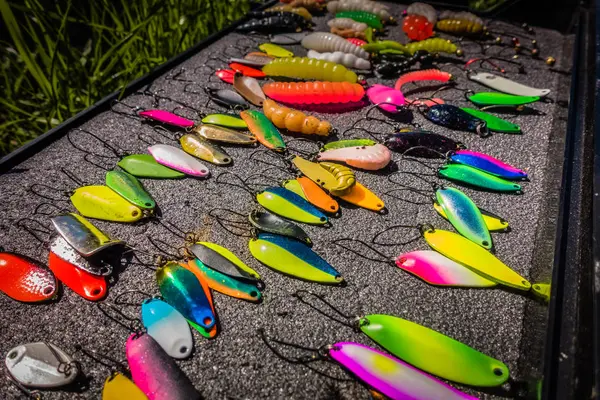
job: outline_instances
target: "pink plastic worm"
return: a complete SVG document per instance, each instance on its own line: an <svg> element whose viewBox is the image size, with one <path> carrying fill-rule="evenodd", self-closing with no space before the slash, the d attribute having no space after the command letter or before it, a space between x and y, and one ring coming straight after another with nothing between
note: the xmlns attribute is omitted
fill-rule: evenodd
<svg viewBox="0 0 600 400"><path fill-rule="evenodd" d="M369 99L373 104L378 104L378 107L390 113L395 113L399 111L398 107L405 105L406 101L401 91L379 84L373 84L366 92ZM391 103L389 104L379 104L381 103Z"/></svg>
<svg viewBox="0 0 600 400"><path fill-rule="evenodd" d="M139 112L140 116L148 119L166 124L180 127L185 128L190 128L195 125L194 121L190 120L167 111L161 110L147 110Z"/></svg>
<svg viewBox="0 0 600 400"><path fill-rule="evenodd" d="M302 104L346 103L351 102L357 102L362 99L365 93L364 89L360 84L345 82L325 82L315 81L313 82L275 82L265 84L262 88L264 93L272 99L283 103Z"/></svg>
<svg viewBox="0 0 600 400"><path fill-rule="evenodd" d="M403 75L395 82L395 89L400 91L402 90L402 86L410 82L423 81L430 81L449 82L454 78L450 73L434 69L429 69L427 70L410 72ZM440 98L436 98L429 100L414 102L406 97L406 102L410 104L414 103L417 105L423 104L424 105L430 106L438 104L444 104L444 100Z"/></svg>

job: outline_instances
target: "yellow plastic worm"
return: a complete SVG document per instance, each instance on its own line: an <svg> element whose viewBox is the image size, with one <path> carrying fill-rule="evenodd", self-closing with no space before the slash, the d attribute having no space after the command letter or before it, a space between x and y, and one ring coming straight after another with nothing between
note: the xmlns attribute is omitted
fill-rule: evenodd
<svg viewBox="0 0 600 400"><path fill-rule="evenodd" d="M421 41L412 42L405 45L406 50L412 55L413 54L420 50L424 50L430 53L437 53L441 52L448 53L454 53L459 54L460 50L458 49L456 45L449 41L441 38L432 38Z"/></svg>
<svg viewBox="0 0 600 400"><path fill-rule="evenodd" d="M272 61L263 67L262 71L269 76L280 76L299 79L338 82L345 82L356 83L358 79L357 74L343 66L343 65L316 59L305 57L288 57L286 58L279 58Z"/></svg>
<svg viewBox="0 0 600 400"><path fill-rule="evenodd" d="M263 109L264 113L267 117L277 128L286 129L292 132L296 132L304 134L315 134L321 136L328 136L332 129L331 124L327 121L322 121L313 116L309 116L298 110L291 109L281 105L270 99L266 99L263 103Z"/></svg>
<svg viewBox="0 0 600 400"><path fill-rule="evenodd" d="M306 8L302 7L294 7L288 4L282 4L284 5L279 5L268 8L264 11L285 12L289 12L294 13L300 15L308 21L312 20L312 15Z"/></svg>
<svg viewBox="0 0 600 400"><path fill-rule="evenodd" d="M455 34L476 34L482 32L484 27L483 25L477 22L471 21L464 19L443 19L445 20L438 21L436 25L436 29L443 32Z"/></svg>

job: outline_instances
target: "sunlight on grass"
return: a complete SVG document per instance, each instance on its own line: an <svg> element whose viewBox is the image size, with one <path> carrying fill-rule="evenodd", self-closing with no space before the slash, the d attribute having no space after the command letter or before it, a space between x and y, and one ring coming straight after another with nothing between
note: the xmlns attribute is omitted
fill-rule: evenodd
<svg viewBox="0 0 600 400"><path fill-rule="evenodd" d="M48 130L112 92L122 88L135 79L147 73L153 68L244 15L249 9L249 0L100 0L89 2L66 0L22 0L13 2L0 0L0 11L4 26L0 27L0 67L2 75L0 82L0 155L7 153Z"/></svg>

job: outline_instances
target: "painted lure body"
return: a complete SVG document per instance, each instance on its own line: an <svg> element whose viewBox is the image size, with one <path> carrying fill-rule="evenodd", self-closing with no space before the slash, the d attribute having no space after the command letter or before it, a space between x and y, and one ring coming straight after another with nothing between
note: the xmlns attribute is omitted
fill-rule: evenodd
<svg viewBox="0 0 600 400"><path fill-rule="evenodd" d="M124 171L117 170L107 171L105 178L105 184L134 205L144 210L151 211L155 208L156 205L154 200L151 195L147 192L140 181L135 176Z"/></svg>
<svg viewBox="0 0 600 400"><path fill-rule="evenodd" d="M232 162L232 158L219 146L194 134L185 134L180 139L180 145L185 152L199 159L210 162L217 165L227 165Z"/></svg>
<svg viewBox="0 0 600 400"><path fill-rule="evenodd" d="M464 130L477 133L481 136L487 136L489 133L485 121L479 119L455 106L447 104L437 104L428 108L424 114L427 119L439 125L458 130Z"/></svg>
<svg viewBox="0 0 600 400"><path fill-rule="evenodd" d="M71 193L70 199L73 205L81 215L90 218L118 222L135 222L140 220L144 215L141 209L123 198L123 197L107 186L95 185L79 187Z"/></svg>
<svg viewBox="0 0 600 400"><path fill-rule="evenodd" d="M338 51L330 53L320 53L314 50L309 50L307 54L308 58L323 60L339 64L349 68L367 70L371 68L371 64L369 61L349 53L344 53Z"/></svg>
<svg viewBox="0 0 600 400"><path fill-rule="evenodd" d="M337 82L344 82L357 83L357 74L349 70L345 66L332 62L306 57L289 57L276 59L263 67L263 72L269 76L278 76L298 79Z"/></svg>
<svg viewBox="0 0 600 400"><path fill-rule="evenodd" d="M467 165L459 164L448 164L438 168L438 175L447 179L459 182L467 185L492 191L509 193L522 194L522 187L514 182L503 179Z"/></svg>
<svg viewBox="0 0 600 400"><path fill-rule="evenodd" d="M333 129L331 125L328 121L320 120L313 116L309 116L298 110L294 110L278 104L274 100L266 99L263 104L263 112L276 127L282 129L286 129L290 131L309 135L328 136Z"/></svg>
<svg viewBox="0 0 600 400"><path fill-rule="evenodd" d="M364 96L364 88L360 85L347 82L278 82L268 83L263 86L263 90L266 95L272 99L283 103L302 104L348 103L360 101Z"/></svg>
<svg viewBox="0 0 600 400"><path fill-rule="evenodd" d="M205 139L224 143L240 145L251 145L257 142L257 138L253 135L249 135L238 131L207 123L199 125L193 128L193 132ZM245 121L241 120L246 128L248 127Z"/></svg>
<svg viewBox="0 0 600 400"><path fill-rule="evenodd" d="M256 106L262 106L265 96L257 80L249 76L245 76L238 72L236 72L234 76L233 85L236 91L239 93L247 100L251 103Z"/></svg>
<svg viewBox="0 0 600 400"><path fill-rule="evenodd" d="M412 132L401 132L387 136L385 139L384 144L392 150L414 156L430 158L439 158L441 154L445 154L449 152L459 150L465 147L462 143L442 135L427 131L414 131Z"/></svg>
<svg viewBox="0 0 600 400"><path fill-rule="evenodd" d="M343 162L350 166L367 170L379 170L387 166L391 159L391 152L387 147L381 144L377 144L370 146L350 147L346 148L327 150L319 153L317 156L317 161L334 161Z"/></svg>
<svg viewBox="0 0 600 400"><path fill-rule="evenodd" d="M302 39L302 46L308 49L317 51L321 53L340 51L344 53L349 53L364 59L369 59L369 53L361 48L339 36L331 33L321 32L316 32L308 35Z"/></svg>
<svg viewBox="0 0 600 400"><path fill-rule="evenodd" d="M369 87L366 92L369 99L373 104L378 104L378 107L385 111L392 113L396 113L399 112L399 107L404 106L406 102L404 96L401 91L393 88L378 84L376 84Z"/></svg>
<svg viewBox="0 0 600 400"><path fill-rule="evenodd" d="M103 251L112 246L123 244L123 241L110 239L107 235L83 217L74 213L68 213L55 216L51 218L52 224L61 237L65 239L67 243L83 256L88 257Z"/></svg>
<svg viewBox="0 0 600 400"><path fill-rule="evenodd" d="M293 238L302 242L312 247L312 241L304 230L297 225L274 214L253 210L249 216L249 222L260 231Z"/></svg>
<svg viewBox="0 0 600 400"><path fill-rule="evenodd" d="M184 151L173 146L162 144L158 144L149 147L148 150L150 154L154 157L157 162L168 167L179 171L191 176L198 177L206 177L209 175L209 171L207 167L195 158Z"/></svg>
<svg viewBox="0 0 600 400"><path fill-rule="evenodd" d="M318 185L307 177L302 176L295 179L282 182L283 187L297 194L324 212L335 213L339 210L339 204Z"/></svg>
<svg viewBox="0 0 600 400"><path fill-rule="evenodd" d="M193 348L193 341L191 332L188 324L184 316L173 307L167 303L157 298L153 298L143 301L141 308L141 318L146 331L162 348L168 355L174 358L181 359L187 358L191 355Z"/></svg>
<svg viewBox="0 0 600 400"><path fill-rule="evenodd" d="M51 251L48 257L48 266L56 277L60 281L78 295L90 301L98 301L102 299L107 295L108 287L106 280L104 276L92 274L63 259Z"/></svg>
<svg viewBox="0 0 600 400"><path fill-rule="evenodd" d="M163 110L156 110L145 110L138 113L138 115L142 117L147 119L165 124L179 127L184 128L190 128L194 126L194 121L188 119L167 111Z"/></svg>
<svg viewBox="0 0 600 400"><path fill-rule="evenodd" d="M210 288L223 294L236 298L248 301L255 302L261 301L262 297L260 290L252 283L235 279L218 271L208 267L198 259L188 260L189 267L197 269L203 276Z"/></svg>
<svg viewBox="0 0 600 400"><path fill-rule="evenodd" d="M459 150L450 154L448 158L450 162L467 165L504 179L511 180L526 180L528 176L526 172L512 166L486 154L467 150Z"/></svg>
<svg viewBox="0 0 600 400"><path fill-rule="evenodd" d="M306 200L297 194L282 187L273 187L264 190L256 196L259 203L266 209L276 214L292 220L309 224L320 225L328 224L329 218Z"/></svg>
<svg viewBox="0 0 600 400"><path fill-rule="evenodd" d="M277 129L263 113L253 110L247 110L240 113L241 118L246 122L250 131L259 142L268 148L277 151L285 151L286 145L281 135Z"/></svg>
<svg viewBox="0 0 600 400"><path fill-rule="evenodd" d="M504 93L520 96L535 96L542 97L546 96L550 93L551 89L542 89L534 88L488 72L478 72L474 73L470 73L467 75L469 79Z"/></svg>
<svg viewBox="0 0 600 400"><path fill-rule="evenodd" d="M51 271L41 266L36 262L26 257L14 253L0 252L0 290L8 296L15 300L29 303L33 303L45 301L52 299L56 294L59 284Z"/></svg>
<svg viewBox="0 0 600 400"><path fill-rule="evenodd" d="M185 174L159 164L150 154L135 154L133 155L129 155L121 159L117 164L120 167L127 172L139 178L160 179L173 179L185 177Z"/></svg>
<svg viewBox="0 0 600 400"><path fill-rule="evenodd" d="M488 129L493 132L514 133L516 134L521 133L521 128L517 125L513 123L483 111L477 109L462 107L460 109L474 117L479 119L485 122Z"/></svg>

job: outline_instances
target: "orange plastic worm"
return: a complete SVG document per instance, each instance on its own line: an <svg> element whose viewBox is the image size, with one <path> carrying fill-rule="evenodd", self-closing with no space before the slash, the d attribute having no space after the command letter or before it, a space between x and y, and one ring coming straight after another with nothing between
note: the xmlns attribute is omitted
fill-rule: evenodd
<svg viewBox="0 0 600 400"><path fill-rule="evenodd" d="M324 8L323 1L319 0L284 0L283 3L287 3L293 7L303 7L309 10L310 11L320 11Z"/></svg>
<svg viewBox="0 0 600 400"><path fill-rule="evenodd" d="M265 94L272 99L284 103L307 104L341 103L356 102L360 101L363 97L365 92L363 87L359 84L344 82L326 82L316 81L314 82L274 82L265 84L262 89Z"/></svg>
<svg viewBox="0 0 600 400"><path fill-rule="evenodd" d="M314 134L322 136L328 136L332 129L331 124L327 121L322 121L313 116L308 116L301 111L292 109L278 104L274 100L266 99L263 103L263 109L264 113L277 128L286 129L292 132L296 132L304 134Z"/></svg>
<svg viewBox="0 0 600 400"><path fill-rule="evenodd" d="M431 81L448 82L454 79L452 74L436 69L430 69L418 71L410 72L403 75L395 82L395 89L401 91L402 86L410 82L423 81ZM437 104L443 104L445 100L438 98L433 99L421 102L421 103L429 106ZM413 103L410 99L406 98L407 103Z"/></svg>

